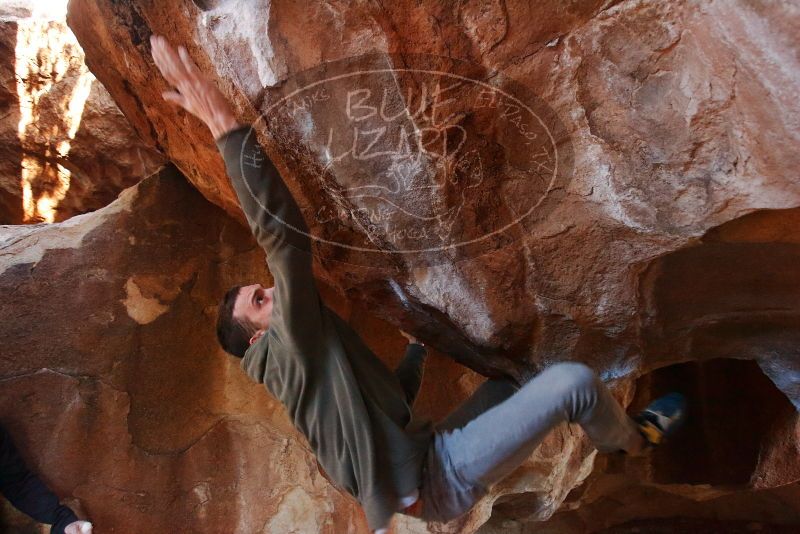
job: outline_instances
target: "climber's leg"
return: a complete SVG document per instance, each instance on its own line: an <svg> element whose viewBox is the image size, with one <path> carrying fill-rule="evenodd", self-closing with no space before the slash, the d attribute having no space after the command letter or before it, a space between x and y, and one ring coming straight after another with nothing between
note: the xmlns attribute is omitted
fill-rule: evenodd
<svg viewBox="0 0 800 534"><path fill-rule="evenodd" d="M463 427L483 413L504 401L517 392L519 388L514 383L507 379L487 379L474 391L472 395L454 410L442 421L435 426L438 431L452 430Z"/></svg>
<svg viewBox="0 0 800 534"><path fill-rule="evenodd" d="M465 480L486 487L506 476L530 454L552 428L565 421L579 423L600 452L641 449L643 439L635 423L611 395L607 388L591 369L581 363L561 363L550 367L526 384L510 398L476 418L462 428L447 432L445 446L449 452L453 468Z"/></svg>
<svg viewBox="0 0 800 534"><path fill-rule="evenodd" d="M465 426L477 417L511 397L519 388L510 381L502 379L488 379L465 401L436 426L436 431L428 451L423 474L423 480L420 494L423 508L422 516L428 520L447 520L457 516L469 509L482 495L481 489L471 485L463 484L453 478L444 438L452 432Z"/></svg>
<svg viewBox="0 0 800 534"><path fill-rule="evenodd" d="M431 484L430 488L422 488L428 500L422 499L428 519L447 520L466 512L485 492L487 488L507 475L529 456L551 429L565 421L579 423L598 449L605 452L622 450L637 451L643 446L643 439L632 419L628 417L599 378L587 366L577 363L562 363L551 366L506 399L460 427L437 429L426 466L425 484Z"/></svg>

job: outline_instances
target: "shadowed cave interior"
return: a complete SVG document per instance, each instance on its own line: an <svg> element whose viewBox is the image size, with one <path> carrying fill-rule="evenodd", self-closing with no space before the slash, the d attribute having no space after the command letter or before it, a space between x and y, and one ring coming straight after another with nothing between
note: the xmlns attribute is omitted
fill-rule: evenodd
<svg viewBox="0 0 800 534"><path fill-rule="evenodd" d="M626 506L612 497L591 499L584 509L570 510L569 502L580 502L590 494L594 480L601 479L600 486L615 478L630 478L629 495L639 494L638 506L673 498L657 489L648 491L648 487L706 486L731 490L748 488L759 484L760 465L775 439L796 423L797 415L793 405L764 373L756 361L725 358L716 358L703 361L693 361L665 366L644 375L636 381L636 391L627 412L635 413L644 408L652 399L673 391L681 392L687 399L687 419L666 445L648 453L643 459L626 460L622 455L597 456L596 471L586 484L573 489L561 510L543 524L517 523L513 519L526 516L543 504L539 496L531 493L503 496L494 503L492 519L480 532L491 533L506 531L524 533L543 532L549 534L572 532L596 532L605 534L711 532L742 533L754 531L779 534L793 532L793 527L770 522L770 513L760 510L752 522L738 520L736 511L713 500L708 504L686 500L677 505L678 514L658 520L636 520L614 525L614 519L604 518L612 525L605 529L596 514L605 512L606 507L618 508ZM670 503L665 509L670 511L675 504Z"/></svg>
<svg viewBox="0 0 800 534"><path fill-rule="evenodd" d="M637 390L631 412L644 408L649 400L673 391L680 391L688 400L687 420L667 446L652 451L652 482L660 484L709 484L717 486L749 484L758 463L762 446L779 426L786 424L795 414L794 408L783 393L779 391L754 361L719 358L672 365L658 369L641 377L637 382Z"/></svg>

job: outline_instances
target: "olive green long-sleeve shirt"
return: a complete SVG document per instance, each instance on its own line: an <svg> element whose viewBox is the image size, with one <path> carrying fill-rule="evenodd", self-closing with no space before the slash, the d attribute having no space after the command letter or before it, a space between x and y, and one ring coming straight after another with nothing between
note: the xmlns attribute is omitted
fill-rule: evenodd
<svg viewBox="0 0 800 534"><path fill-rule="evenodd" d="M371 530L387 526L401 499L420 486L422 463L432 435L429 423L412 421L409 396L398 378L370 350L348 324L322 303L312 273L311 241L300 210L275 167L263 151L251 127L241 127L225 134L216 140L239 201L255 237L267 255L267 262L275 287L272 317L268 331L246 351L241 366L251 378L262 383L286 408L296 427L305 435L321 466L332 480L362 503Z"/></svg>

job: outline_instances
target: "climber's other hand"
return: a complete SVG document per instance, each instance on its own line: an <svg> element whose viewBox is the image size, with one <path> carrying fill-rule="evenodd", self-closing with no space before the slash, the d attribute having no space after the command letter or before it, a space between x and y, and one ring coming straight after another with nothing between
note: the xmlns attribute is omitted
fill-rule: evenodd
<svg viewBox="0 0 800 534"><path fill-rule="evenodd" d="M400 331L401 335L407 339L410 344L412 343L421 344L416 337L413 336L409 334L404 331Z"/></svg>

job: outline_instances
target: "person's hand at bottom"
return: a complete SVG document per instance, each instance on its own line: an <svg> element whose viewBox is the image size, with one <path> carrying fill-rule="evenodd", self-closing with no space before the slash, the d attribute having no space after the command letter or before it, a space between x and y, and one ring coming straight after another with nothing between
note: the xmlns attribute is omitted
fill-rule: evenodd
<svg viewBox="0 0 800 534"><path fill-rule="evenodd" d="M64 530L65 534L92 534L92 523L86 521L78 520L80 521L75 521L67 525Z"/></svg>

